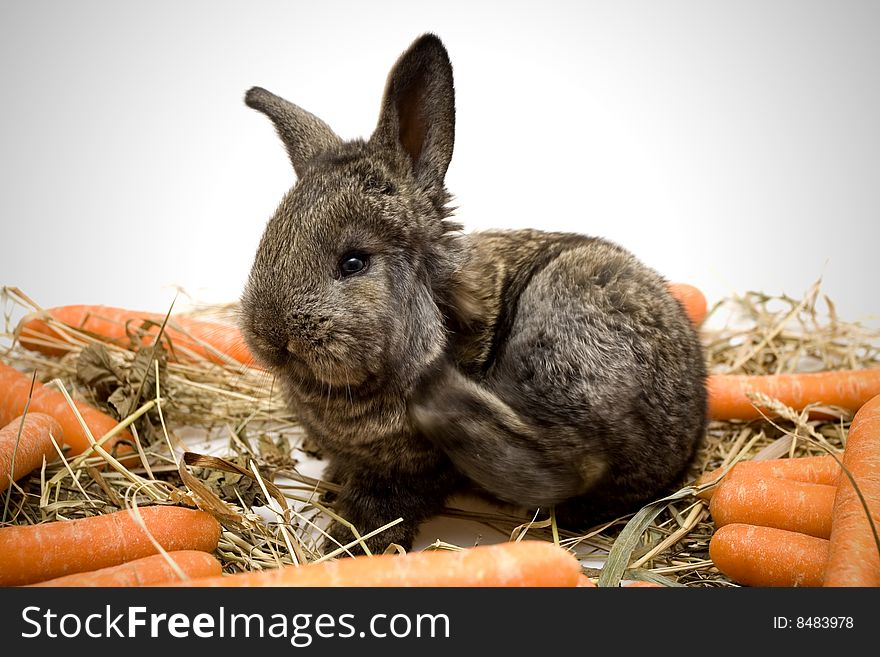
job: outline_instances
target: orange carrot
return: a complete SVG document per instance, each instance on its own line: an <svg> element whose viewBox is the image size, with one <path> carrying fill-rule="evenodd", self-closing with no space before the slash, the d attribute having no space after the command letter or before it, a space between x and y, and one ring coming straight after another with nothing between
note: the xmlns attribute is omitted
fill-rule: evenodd
<svg viewBox="0 0 880 657"><path fill-rule="evenodd" d="M833 507L829 558L826 571L825 586L880 586L880 551L875 532L880 533L880 394L868 402L858 411L851 424L843 457L844 465L854 479L868 507L867 513L847 475L841 477ZM873 521L873 530L868 518L868 513Z"/></svg>
<svg viewBox="0 0 880 657"><path fill-rule="evenodd" d="M829 540L780 529L743 524L729 524L717 530L710 541L709 555L718 570L740 584L757 587L816 587L822 585Z"/></svg>
<svg viewBox="0 0 880 657"><path fill-rule="evenodd" d="M0 587L33 583L66 575L115 565L157 553L157 549L137 520L133 510L124 510L113 513L79 519L32 525L17 525L0 528ZM202 511L170 506L150 506L137 509L149 533L166 551L183 550L213 551L217 546L220 534L220 526L212 516Z"/></svg>
<svg viewBox="0 0 880 657"><path fill-rule="evenodd" d="M645 581L633 581L623 585L624 587L631 588L667 588L663 585L655 582Z"/></svg>
<svg viewBox="0 0 880 657"><path fill-rule="evenodd" d="M597 586L595 582L589 577L585 574L581 573L579 576L575 585L577 587L596 588Z"/></svg>
<svg viewBox="0 0 880 657"><path fill-rule="evenodd" d="M761 392L798 411L813 403L839 406L855 412L867 401L880 393L880 368L864 368L866 369L773 375L728 375L722 374L710 375L707 382L709 394L709 417L715 420L726 420L735 419L750 420L762 417L761 413L754 407L747 396L747 392Z"/></svg>
<svg viewBox="0 0 880 657"><path fill-rule="evenodd" d="M22 424L22 416L14 419L0 430L0 492L5 491L11 483L41 466L44 456L49 462L55 458L56 452L49 435L52 435L60 445L62 441L61 427L55 419L48 415L40 413L27 413Z"/></svg>
<svg viewBox="0 0 880 657"><path fill-rule="evenodd" d="M86 571L44 581L29 586L37 587L121 587L144 586L180 581L180 577L169 563L165 555L156 554L117 565L91 571ZM174 561L187 578L218 576L222 574L222 567L219 561L209 553L195 550L181 550L168 553L168 557Z"/></svg>
<svg viewBox="0 0 880 657"><path fill-rule="evenodd" d="M740 475L733 478L726 478L712 497L709 509L716 527L737 523L777 528L827 539L831 532L831 519L836 487L777 478L766 478L748 475Z"/></svg>
<svg viewBox="0 0 880 657"><path fill-rule="evenodd" d="M691 285L680 283L668 283L668 288L671 293L684 307L691 321L695 326L699 326L703 321L707 314L707 302L705 297L699 289Z"/></svg>
<svg viewBox="0 0 880 657"><path fill-rule="evenodd" d="M455 551L429 551L409 553L405 555L387 554L375 556L361 556L298 566L287 566L276 569L195 580L179 584L183 586L212 587L232 586L237 587L365 587L575 587L581 573L580 563L564 549L546 541L530 540L481 546Z"/></svg>
<svg viewBox="0 0 880 657"><path fill-rule="evenodd" d="M171 355L179 360L184 357L187 351L216 363L224 363L230 360L249 365L253 363L253 358L246 346L239 330L233 325L181 316L171 316L163 334L171 343L174 350ZM112 343L124 346L129 346L128 331L139 329L145 321L152 323L141 338L141 346L152 345L165 319L165 315L121 308L96 305L69 305L52 308L45 311L48 315L72 328L98 336ZM44 342L49 339L53 342L66 339L48 324L41 313L34 313L23 318L16 330L21 344L27 348L55 356L63 355L68 349Z"/></svg>
<svg viewBox="0 0 880 657"><path fill-rule="evenodd" d="M89 442L86 434L64 396L59 391L48 388L36 381L29 407L29 412L42 413L52 416L60 425L64 443L70 446L70 455L79 454L89 447ZM5 364L0 361L0 426L5 426L13 419L23 414L31 387L31 377ZM84 402L75 401L75 405L89 428L94 439L98 440L118 424L114 419ZM121 440L132 440L131 433L123 431L103 445L109 451L115 443ZM128 446L120 445L120 451L131 451Z"/></svg>
<svg viewBox="0 0 880 657"><path fill-rule="evenodd" d="M772 478L779 478L808 483L836 486L840 472L840 466L837 460L831 455L805 457L741 461L727 472L725 479L741 475L748 475ZM695 485L702 485L716 480L724 472L722 467L700 475ZM718 487L714 487L697 494L701 499L710 499Z"/></svg>

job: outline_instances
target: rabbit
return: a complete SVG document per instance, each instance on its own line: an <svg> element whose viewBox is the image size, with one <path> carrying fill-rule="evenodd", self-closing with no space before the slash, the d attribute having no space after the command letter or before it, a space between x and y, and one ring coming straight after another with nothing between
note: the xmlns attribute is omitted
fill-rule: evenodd
<svg viewBox="0 0 880 657"><path fill-rule="evenodd" d="M289 155L297 180L265 227L240 302L242 332L252 353L274 374L304 429L328 458L324 477L341 485L334 501L336 512L364 534L402 517L403 521L364 541L370 552L382 552L394 543L409 551L421 523L441 512L450 495L469 490L518 508L554 510L560 525L581 529L634 511L680 484L706 429L706 368L700 340L682 305L671 296L665 279L622 247L598 236L533 230L466 231L453 220L444 179L453 151L455 110L452 68L445 46L435 34L423 34L399 57L388 76L376 129L368 140L342 141L322 119L259 87L249 89L244 102L270 118ZM346 524L329 525L330 548L355 540Z"/></svg>

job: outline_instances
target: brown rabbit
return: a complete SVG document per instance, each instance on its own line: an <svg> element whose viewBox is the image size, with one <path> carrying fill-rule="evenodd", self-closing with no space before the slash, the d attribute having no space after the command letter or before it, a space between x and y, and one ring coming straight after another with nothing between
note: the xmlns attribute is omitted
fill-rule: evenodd
<svg viewBox="0 0 880 657"><path fill-rule="evenodd" d="M242 299L242 328L252 352L276 374L303 426L330 458L326 478L341 484L336 510L363 533L402 516L404 521L366 542L373 553L394 542L409 550L419 523L439 512L450 493L469 488L523 507L555 507L560 522L575 529L635 510L678 484L704 433L706 418L705 368L699 339L682 306L670 296L664 279L618 245L593 236L525 230L464 233L450 218L444 178L454 147L454 97L452 71L445 47L431 33L416 40L395 64L388 79L377 128L369 140L342 141L321 119L259 87L247 91L246 103L272 119L299 178L266 226ZM353 540L347 527L334 523L328 533L341 544Z"/></svg>

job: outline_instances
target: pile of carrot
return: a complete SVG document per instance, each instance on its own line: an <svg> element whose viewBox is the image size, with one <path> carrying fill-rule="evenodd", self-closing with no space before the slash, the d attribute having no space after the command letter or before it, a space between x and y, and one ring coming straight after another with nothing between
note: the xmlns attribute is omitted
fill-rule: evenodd
<svg viewBox="0 0 880 657"><path fill-rule="evenodd" d="M0 586L19 586L54 580L57 586L116 585L132 581L157 582L177 577L176 573L160 553L160 549L170 553L194 550L208 554L217 548L221 527L209 513L173 506L148 506L136 510L128 509L107 514L64 521L59 520L35 525L15 525L0 528ZM215 573L216 569L204 558L178 554L173 558L182 570L195 576ZM162 560L144 558L158 554Z"/></svg>
<svg viewBox="0 0 880 657"><path fill-rule="evenodd" d="M12 483L40 467L44 460L50 462L57 457L59 449L67 448L65 456L79 455L91 446L91 439L98 441L117 426L116 420L83 401L73 401L73 408L61 392L46 386L20 371L0 362L0 492L5 491ZM103 443L104 450L111 450L116 446L118 454L132 453L130 443L119 441L133 441L132 435L126 430L121 430ZM76 414L82 418L85 428Z"/></svg>
<svg viewBox="0 0 880 657"><path fill-rule="evenodd" d="M69 455L80 454L90 446L88 435L80 423L75 413L62 393L38 382L33 382L31 377L10 366L0 362L0 422L0 426L5 426L23 414L27 406L29 413L39 413L51 416L60 425L60 432L55 435L56 440L63 437L63 443L70 447ZM92 436L96 441L116 427L117 423L113 418L84 402L74 401L75 406ZM131 433L123 431L106 442L103 447L109 451L120 440L132 440Z"/></svg>
<svg viewBox="0 0 880 657"><path fill-rule="evenodd" d="M739 583L754 586L880 586L880 409L879 394L861 406L853 419L843 455L843 469L835 457L827 456L739 463L729 471L709 497L709 508L717 529L710 542L709 555L720 571ZM721 474L716 471L703 476L698 483L714 481ZM853 480L861 493L861 499L853 486Z"/></svg>
<svg viewBox="0 0 880 657"><path fill-rule="evenodd" d="M187 351L215 363L236 362L246 365L252 365L254 360L246 346L240 332L235 326L177 315L172 316L167 324L165 315L141 311L98 305L70 305L52 308L40 313L34 313L22 319L15 331L22 346L52 356L61 356L69 350L57 345L67 341L66 336L53 328L46 320L47 316L69 327L101 338L105 341L125 347L130 343L129 334L146 326L139 338L142 347L151 346L158 335L161 325L165 324L163 335L171 346L170 355L172 360L186 359Z"/></svg>

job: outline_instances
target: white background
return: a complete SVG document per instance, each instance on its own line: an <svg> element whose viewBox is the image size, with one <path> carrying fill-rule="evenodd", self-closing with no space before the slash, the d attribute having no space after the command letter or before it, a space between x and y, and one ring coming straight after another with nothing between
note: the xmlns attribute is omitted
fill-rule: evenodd
<svg viewBox="0 0 880 657"><path fill-rule="evenodd" d="M433 30L445 41L454 65L457 96L457 141L447 180L467 229L530 226L603 235L626 246L672 280L694 283L712 300L751 288L800 296L818 276L846 319L880 315L877 290L880 182L880 2L829 2L457 2L58 2L5 0L0 7L0 209L3 249L0 284L20 286L40 304L99 303L164 312L179 285L197 301L232 302L240 293L264 224L295 177L268 119L244 106L242 96L249 86L262 85L325 118L342 137L368 136L374 127L384 81L391 64L418 34Z"/></svg>

